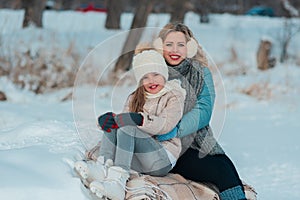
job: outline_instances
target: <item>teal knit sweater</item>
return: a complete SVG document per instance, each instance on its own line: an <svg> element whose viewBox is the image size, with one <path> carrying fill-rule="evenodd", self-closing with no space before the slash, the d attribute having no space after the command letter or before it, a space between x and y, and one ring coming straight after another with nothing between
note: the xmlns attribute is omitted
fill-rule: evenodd
<svg viewBox="0 0 300 200"><path fill-rule="evenodd" d="M213 107L215 99L215 94L214 85L211 73L209 69L205 67L204 70L204 82L203 87L200 93L197 98L197 101L193 109L184 115L178 125L179 130L177 136L179 137L183 137L196 132L209 124L211 117L213 109Z"/></svg>

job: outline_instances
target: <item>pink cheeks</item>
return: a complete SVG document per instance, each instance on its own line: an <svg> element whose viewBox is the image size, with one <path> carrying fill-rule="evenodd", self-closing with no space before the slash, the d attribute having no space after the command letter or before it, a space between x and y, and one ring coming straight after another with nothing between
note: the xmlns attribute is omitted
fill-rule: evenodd
<svg viewBox="0 0 300 200"><path fill-rule="evenodd" d="M142 80L142 83L145 89L148 93L155 94L157 93L164 87L165 83L165 78L161 75L157 73L149 73L145 75Z"/></svg>

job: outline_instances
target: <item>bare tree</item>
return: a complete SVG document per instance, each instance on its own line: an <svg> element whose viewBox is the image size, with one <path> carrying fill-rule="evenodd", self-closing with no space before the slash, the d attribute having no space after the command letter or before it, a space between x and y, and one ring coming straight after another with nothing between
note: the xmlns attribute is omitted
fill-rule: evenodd
<svg viewBox="0 0 300 200"><path fill-rule="evenodd" d="M134 18L131 25L131 30L130 30L125 43L122 50L122 54L119 58L115 66L114 71L114 72L123 71L129 70L133 56L134 52L134 50L139 42L142 35L143 31L142 27L146 26L147 19L153 7L153 1L145 0L138 0L138 5L135 12Z"/></svg>
<svg viewBox="0 0 300 200"><path fill-rule="evenodd" d="M42 18L44 7L45 9L46 0L22 0L22 8L26 9L25 10L25 14L23 22L23 27L26 27L32 24L36 25L38 27L42 27Z"/></svg>
<svg viewBox="0 0 300 200"><path fill-rule="evenodd" d="M63 0L56 0L56 4L60 6L57 7L61 7L63 9L74 10L80 8L80 7L82 3L87 3L85 4L89 3L84 1L85 0L71 0L67 1Z"/></svg>
<svg viewBox="0 0 300 200"><path fill-rule="evenodd" d="M284 62L288 57L287 51L289 44L291 40L296 34L300 32L300 27L299 25L295 25L290 19L292 17L298 17L299 15L299 13L296 8L291 5L290 1L286 0L281 0L281 5L283 9L284 10L285 10L288 16L284 23L283 31L280 41L282 50L281 48L280 62Z"/></svg>
<svg viewBox="0 0 300 200"><path fill-rule="evenodd" d="M14 9L20 9L21 8L22 0L13 0L15 1L11 1L11 5L12 3L11 7Z"/></svg>
<svg viewBox="0 0 300 200"><path fill-rule="evenodd" d="M281 35L280 36L280 42L279 40L281 47L280 62L282 63L287 60L288 56L288 50L287 50L290 43L292 39L296 34L300 33L300 25L294 24L290 19L286 19L284 23L284 24Z"/></svg>
<svg viewBox="0 0 300 200"><path fill-rule="evenodd" d="M289 0L281 0L281 2L280 2L283 9L288 15L288 17L298 17L299 15L299 11L291 4Z"/></svg>
<svg viewBox="0 0 300 200"><path fill-rule="evenodd" d="M209 16L208 16L211 11L211 4L210 0L190 0L190 1L193 6L193 10L194 12L199 14L200 18L200 22L203 23L208 23L209 21Z"/></svg>
<svg viewBox="0 0 300 200"><path fill-rule="evenodd" d="M7 0L0 0L0 8L9 8L14 9L14 8L13 4L16 2L13 0L9 0L11 1Z"/></svg>
<svg viewBox="0 0 300 200"><path fill-rule="evenodd" d="M184 17L187 11L192 9L191 7L191 3L190 5L189 0L173 0L171 4L171 10L172 8L170 22L184 22Z"/></svg>
<svg viewBox="0 0 300 200"><path fill-rule="evenodd" d="M109 0L107 3L107 14L105 26L108 29L120 29L120 23L122 11L122 0Z"/></svg>

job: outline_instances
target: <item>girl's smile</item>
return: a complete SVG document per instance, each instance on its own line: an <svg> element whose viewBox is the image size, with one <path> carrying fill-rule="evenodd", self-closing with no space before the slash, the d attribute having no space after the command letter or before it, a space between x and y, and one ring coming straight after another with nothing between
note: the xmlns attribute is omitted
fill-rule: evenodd
<svg viewBox="0 0 300 200"><path fill-rule="evenodd" d="M161 75L157 73L149 73L145 75L142 80L142 83L146 91L147 92L151 94L155 94L162 90L165 84L165 78Z"/></svg>
<svg viewBox="0 0 300 200"><path fill-rule="evenodd" d="M179 59L180 59L181 56L178 54L169 54L170 58L175 61Z"/></svg>

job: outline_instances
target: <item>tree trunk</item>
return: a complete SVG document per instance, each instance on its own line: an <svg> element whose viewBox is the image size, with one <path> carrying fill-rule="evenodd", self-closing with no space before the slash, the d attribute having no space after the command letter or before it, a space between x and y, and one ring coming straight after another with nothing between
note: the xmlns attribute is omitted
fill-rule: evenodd
<svg viewBox="0 0 300 200"><path fill-rule="evenodd" d="M282 46L280 57L280 61L281 63L285 62L285 61L287 58L288 57L287 52L288 46L290 39L291 38L288 38L284 40Z"/></svg>
<svg viewBox="0 0 300 200"><path fill-rule="evenodd" d="M122 1L114 0L109 0L107 3L107 14L105 26L108 29L120 29L120 23L122 11Z"/></svg>
<svg viewBox="0 0 300 200"><path fill-rule="evenodd" d="M0 101L6 101L7 99L7 98L4 92L0 91Z"/></svg>
<svg viewBox="0 0 300 200"><path fill-rule="evenodd" d="M266 70L275 66L276 61L275 58L271 57L270 54L272 46L272 43L270 41L266 40L261 40L259 48L257 52L257 65L258 69L262 70Z"/></svg>
<svg viewBox="0 0 300 200"><path fill-rule="evenodd" d="M16 0L12 1L12 3L11 8L14 9L20 9L22 6L22 1L20 0Z"/></svg>
<svg viewBox="0 0 300 200"><path fill-rule="evenodd" d="M138 44L143 33L143 31L142 27L146 26L148 16L152 9L153 5L153 1L143 0L139 0L139 3L137 8L136 9L134 18L131 25L131 30L130 30L125 43L123 47L122 54L119 58L115 66L114 71L115 72L122 71L126 71L130 69L131 64L134 53L134 51L137 45Z"/></svg>
<svg viewBox="0 0 300 200"><path fill-rule="evenodd" d="M173 3L171 5L172 8L170 22L184 22L184 18L186 13L188 9L188 0L173 0Z"/></svg>
<svg viewBox="0 0 300 200"><path fill-rule="evenodd" d="M25 9L25 13L23 23L23 28L26 27L27 27L31 24L33 24L38 27L42 27L42 21L43 9L44 11L46 1L44 0L22 0L22 7Z"/></svg>
<svg viewBox="0 0 300 200"><path fill-rule="evenodd" d="M287 13L287 17L291 18L292 17L299 17L299 11L291 4L289 0L282 0L280 1L281 5L281 6L286 13Z"/></svg>

